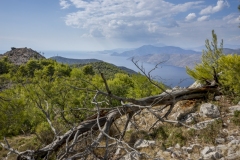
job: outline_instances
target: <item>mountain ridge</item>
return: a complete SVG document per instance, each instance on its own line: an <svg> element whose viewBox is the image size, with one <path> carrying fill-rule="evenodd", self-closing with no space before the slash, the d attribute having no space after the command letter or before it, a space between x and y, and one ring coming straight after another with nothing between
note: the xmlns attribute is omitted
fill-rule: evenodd
<svg viewBox="0 0 240 160"><path fill-rule="evenodd" d="M128 57L131 59L139 60L146 63L157 64L161 63L165 65L168 65L180 67L185 67L187 66L191 68L201 61L201 52L197 52L197 51L183 49L179 47L172 46L168 46L158 47L151 45L144 45L134 50L124 52L119 54L114 53L111 55L115 56L119 56ZM223 52L226 54L240 54L240 49L237 49L223 48Z"/></svg>
<svg viewBox="0 0 240 160"><path fill-rule="evenodd" d="M51 59L55 60L60 63L69 64L85 64L95 62L103 62L102 60L94 59L80 59L68 58L60 56L55 56L48 58Z"/></svg>

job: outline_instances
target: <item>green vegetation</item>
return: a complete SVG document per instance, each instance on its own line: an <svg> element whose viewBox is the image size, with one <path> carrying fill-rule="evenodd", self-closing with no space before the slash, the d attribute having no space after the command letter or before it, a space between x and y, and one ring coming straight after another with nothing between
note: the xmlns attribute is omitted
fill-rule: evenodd
<svg viewBox="0 0 240 160"><path fill-rule="evenodd" d="M0 60L0 92L0 137L7 136L14 136L24 134L33 134L37 135L39 141L46 144L53 140L54 135L49 124L48 123L46 117L50 119L58 135L60 135L94 113L90 111L94 106L91 102L97 90L101 90L107 92L102 78L99 73L103 73L112 93L122 97L137 98L153 95L162 92L150 83L147 78L140 74L130 75L123 71L103 62L90 64L82 66L71 66L60 64L53 60L42 59L40 60L30 60L25 64L18 66L11 64L5 56L4 58ZM102 103L101 108L112 107L111 105L120 105L120 101L115 100L110 104ZM101 101L106 100L105 96L99 96L98 100ZM161 83L155 82L159 84L163 86Z"/></svg>
<svg viewBox="0 0 240 160"><path fill-rule="evenodd" d="M90 63L90 66L91 66L94 73L99 74L101 73L99 72L102 72L106 78L113 78L116 73L121 73L128 74L127 71L125 71L114 65L104 62L93 62L95 63ZM89 64L73 64L75 65L70 65L74 68L80 68L84 67L89 66Z"/></svg>
<svg viewBox="0 0 240 160"><path fill-rule="evenodd" d="M232 121L236 126L240 126L240 111L236 111L235 110L234 115L232 119Z"/></svg>
<svg viewBox="0 0 240 160"><path fill-rule="evenodd" d="M218 43L217 36L214 32L214 29L212 32L212 42L210 42L207 38L206 43L206 49L208 50L203 50L202 57L202 63L195 66L194 69L186 68L188 74L196 80L200 81L202 83L209 84L207 85L217 84L223 93L230 95L235 98L239 100L240 86L239 80L240 76L240 71L239 73L240 65L240 56L236 54L227 55L223 54L223 40L220 44L220 47L218 47Z"/></svg>
<svg viewBox="0 0 240 160"><path fill-rule="evenodd" d="M211 83L212 81L216 81L218 84L218 75L216 75L220 72L219 63L219 58L223 56L223 41L221 42L220 47L219 49L218 44L217 36L214 32L214 29L212 32L212 42L209 42L208 38L205 42L205 45L207 50L203 50L202 55L202 63L195 66L194 69L186 68L187 69L187 73L196 80L198 80L203 83Z"/></svg>

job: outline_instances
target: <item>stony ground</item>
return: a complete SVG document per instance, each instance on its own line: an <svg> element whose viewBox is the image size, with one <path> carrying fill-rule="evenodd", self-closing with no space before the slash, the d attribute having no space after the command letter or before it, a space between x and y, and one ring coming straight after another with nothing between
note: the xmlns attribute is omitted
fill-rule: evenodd
<svg viewBox="0 0 240 160"><path fill-rule="evenodd" d="M223 97L214 97L212 101L203 101L195 100L178 102L169 116L169 121L180 122L186 124L186 127L178 123L160 123L162 122L155 123L158 119L153 115L145 110L133 117L132 121L128 125L126 134L124 140L133 148L142 154L140 155L135 152L127 152L122 149L118 149L112 159L129 160L137 159L172 160L213 160L217 159L224 160L236 160L240 159L240 103L235 105L231 103L228 99L222 96ZM36 138L36 137L32 135L30 136L23 136L8 138L9 142L12 146L14 148L22 150L38 148ZM0 159L8 159L13 160L17 157L0 147ZM127 117L123 117L115 122L119 130L123 129L123 125ZM158 111L161 106L154 107L154 110L157 114L161 115L165 112L164 110L160 112ZM116 128L111 130L116 132Z"/></svg>
<svg viewBox="0 0 240 160"><path fill-rule="evenodd" d="M182 101L176 104L172 113L169 117L172 120L177 120L188 125L186 128L178 124L171 125L169 124L158 123L152 130L148 130L157 119L152 115L146 111L135 117L135 121L128 126L129 140L126 136L126 141L130 142L134 148L144 154L139 155L134 152L127 153L125 152L117 152L118 156L121 160L144 159L167 160L210 160L214 159L229 160L236 160L240 159L240 103L236 105L232 105L226 98L218 96L213 99L215 100L210 103L199 101ZM133 140L132 135L136 135ZM162 127L162 131L158 129ZM119 126L121 123L119 120Z"/></svg>

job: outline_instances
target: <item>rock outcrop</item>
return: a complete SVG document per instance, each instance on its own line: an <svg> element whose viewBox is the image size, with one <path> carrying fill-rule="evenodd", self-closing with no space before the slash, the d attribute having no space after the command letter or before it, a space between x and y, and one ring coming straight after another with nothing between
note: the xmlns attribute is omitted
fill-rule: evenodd
<svg viewBox="0 0 240 160"><path fill-rule="evenodd" d="M8 51L5 53L1 55L0 54L0 58L5 56L8 57L8 60L13 63L17 65L20 65L27 62L28 60L33 59L45 59L45 57L41 55L41 54L36 51L35 51L30 48L24 47L26 48L16 48L12 47L10 51Z"/></svg>

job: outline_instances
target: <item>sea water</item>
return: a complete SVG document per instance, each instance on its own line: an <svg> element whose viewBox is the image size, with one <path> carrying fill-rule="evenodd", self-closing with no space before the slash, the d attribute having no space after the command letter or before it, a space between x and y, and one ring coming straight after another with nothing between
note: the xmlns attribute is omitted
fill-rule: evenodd
<svg viewBox="0 0 240 160"><path fill-rule="evenodd" d="M45 51L43 55L47 58L49 58L55 56L59 56L67 58L82 59L96 59L104 61L113 64L117 66L123 66L131 69L137 72L141 72L131 60L132 59L128 57L114 56L109 55L111 54L106 54L95 52L70 51ZM170 66L162 64L159 64L157 68L150 73L151 77L156 80L160 81L169 86L172 87L178 86L183 87L187 87L193 83L193 79L189 77L186 72L186 69L181 67ZM155 67L155 65L153 64L138 62L138 65L143 68L144 68L145 72L147 73Z"/></svg>

